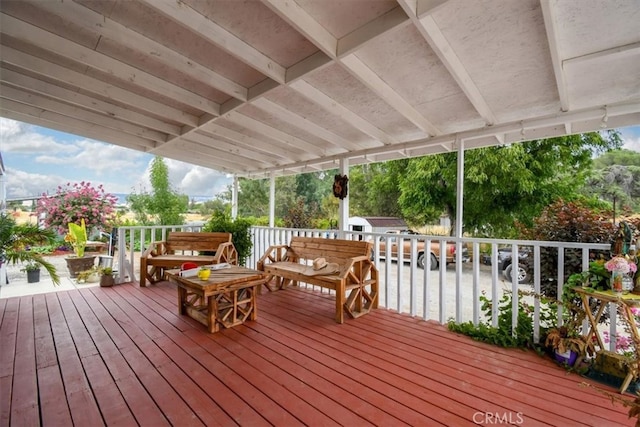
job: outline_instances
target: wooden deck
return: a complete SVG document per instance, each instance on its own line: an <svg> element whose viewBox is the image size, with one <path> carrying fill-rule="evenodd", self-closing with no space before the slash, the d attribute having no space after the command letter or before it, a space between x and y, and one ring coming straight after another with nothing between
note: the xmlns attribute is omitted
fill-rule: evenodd
<svg viewBox="0 0 640 427"><path fill-rule="evenodd" d="M625 409L592 388L580 386L584 379L531 352L496 348L452 333L442 326L381 309L340 326L333 321L334 302L332 297L298 289L260 295L258 320L214 334L206 334L204 326L176 313L177 289L163 282L145 289L129 283L111 288L93 288L0 300L0 426L198 425L215 426L377 425L448 426L511 424L518 425L589 425L598 426L633 425Z"/></svg>

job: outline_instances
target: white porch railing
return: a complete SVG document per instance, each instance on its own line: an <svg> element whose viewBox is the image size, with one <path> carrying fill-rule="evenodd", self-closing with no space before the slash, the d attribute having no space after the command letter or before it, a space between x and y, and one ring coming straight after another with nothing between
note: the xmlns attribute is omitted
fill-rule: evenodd
<svg viewBox="0 0 640 427"><path fill-rule="evenodd" d="M380 306L427 320L435 320L443 324L452 318L457 322L471 321L475 324L485 320L481 308L480 296L484 293L492 302L492 321L497 327L498 303L506 292L518 297L512 299L512 320L514 331L517 325L518 304L523 299L534 308L534 340L539 340L541 304L539 299L529 295L520 295L518 291L527 291L536 295L540 293L541 276L540 261L541 248L558 248L558 295L561 295L564 282L565 249L581 250L583 271L588 268L590 250L609 250L609 244L589 244L583 243L473 238L457 238L446 236L394 235L398 240L398 259L403 259L402 241L408 241L411 253L406 262L400 263L392 260L388 244L385 253L380 252L380 239L390 235L383 233L344 232L333 230L252 227L253 249L246 262L246 266L255 268L257 261L270 245L287 244L293 236L356 239L365 239L374 243L374 259L380 273ZM164 239L169 231L201 231L202 225L122 227L118 229L118 252L116 258L120 271L120 281L138 281L137 277L140 253L152 242ZM517 275L510 281L505 280L498 266L498 247L511 247L511 254L518 254L521 247L529 247L531 255L529 259L534 273L530 284L523 285L518 283ZM423 240L426 248L436 241L442 250L449 241L456 245L456 262L446 265L443 249L437 270L429 271L429 260L424 269L418 267L417 260L418 239ZM479 257L481 244L491 247L491 265L484 265ZM616 337L616 307L609 307L610 321L610 337ZM462 247L467 246L471 262L462 262ZM517 272L518 256L512 256L513 270ZM558 319L561 324L561 313L557 312ZM616 348L613 341L610 349ZM318 287L319 291L328 292Z"/></svg>

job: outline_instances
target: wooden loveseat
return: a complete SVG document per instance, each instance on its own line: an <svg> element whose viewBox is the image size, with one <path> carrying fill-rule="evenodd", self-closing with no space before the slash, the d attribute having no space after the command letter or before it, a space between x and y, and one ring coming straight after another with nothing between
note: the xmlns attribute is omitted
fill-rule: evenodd
<svg viewBox="0 0 640 427"><path fill-rule="evenodd" d="M232 242L232 234L224 232L170 232L165 241L154 242L142 254L140 260L140 286L146 286L147 279L152 284L164 279L164 272L168 269L179 268L184 262L190 262L200 265L226 263L237 265L238 261L238 254ZM214 254L212 255L200 255L201 251Z"/></svg>
<svg viewBox="0 0 640 427"><path fill-rule="evenodd" d="M367 313L378 306L378 272L370 257L372 246L370 242L306 237L293 237L288 245L271 245L258 262L257 269L268 274L266 287L271 291L287 288L288 284L296 285L298 281L334 290L336 299L335 314L335 321L343 324L345 311L350 317L355 318ZM334 265L327 275L316 274L312 267L313 261L322 258Z"/></svg>

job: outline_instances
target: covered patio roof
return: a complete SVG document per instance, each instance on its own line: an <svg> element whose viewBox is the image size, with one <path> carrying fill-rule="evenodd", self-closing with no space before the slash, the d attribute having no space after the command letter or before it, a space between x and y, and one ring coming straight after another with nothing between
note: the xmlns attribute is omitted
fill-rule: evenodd
<svg viewBox="0 0 640 427"><path fill-rule="evenodd" d="M461 141L469 148L640 124L640 6L637 0L518 0L358 0L344 1L324 0L200 1L196 0L28 1L3 0L0 4L1 57L0 115L6 117L242 176L267 177L336 168L341 158L352 164L455 151Z"/></svg>

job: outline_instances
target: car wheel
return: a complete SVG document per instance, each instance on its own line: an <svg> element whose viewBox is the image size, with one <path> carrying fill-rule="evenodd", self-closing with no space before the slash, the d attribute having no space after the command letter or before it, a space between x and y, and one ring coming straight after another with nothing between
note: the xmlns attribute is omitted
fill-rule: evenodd
<svg viewBox="0 0 640 427"><path fill-rule="evenodd" d="M431 262L430 268L432 271L438 269L438 260L434 254L430 254Z"/></svg>
<svg viewBox="0 0 640 427"><path fill-rule="evenodd" d="M417 264L419 268L424 269L425 267L425 262L424 253L419 253L418 255Z"/></svg>
<svg viewBox="0 0 640 427"><path fill-rule="evenodd" d="M518 283L520 284L524 284L528 283L528 279L529 281L527 270L522 265L518 265ZM513 265L511 264L506 267L506 268L503 273L504 276L506 280L512 281L512 275Z"/></svg>

